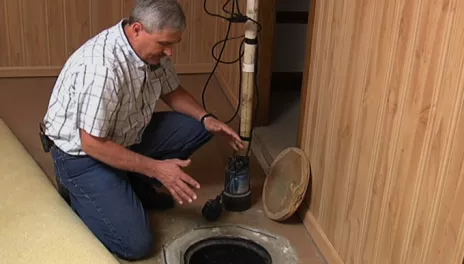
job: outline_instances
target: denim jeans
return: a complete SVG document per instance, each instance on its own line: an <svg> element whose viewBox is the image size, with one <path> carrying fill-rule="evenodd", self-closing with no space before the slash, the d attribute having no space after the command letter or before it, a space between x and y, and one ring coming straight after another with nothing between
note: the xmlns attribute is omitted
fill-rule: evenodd
<svg viewBox="0 0 464 264"><path fill-rule="evenodd" d="M53 146L52 155L58 182L69 192L70 204L73 209L98 239L113 253L124 259L132 260L143 258L152 251L153 239L153 234L147 214L136 192L144 190L136 186L146 186L160 183L152 178L120 170L103 163L89 156L71 156ZM185 159L210 140L212 136L199 121L175 112L161 112L153 115L152 120L144 132L141 143L130 147L134 151L158 159L180 158Z"/></svg>

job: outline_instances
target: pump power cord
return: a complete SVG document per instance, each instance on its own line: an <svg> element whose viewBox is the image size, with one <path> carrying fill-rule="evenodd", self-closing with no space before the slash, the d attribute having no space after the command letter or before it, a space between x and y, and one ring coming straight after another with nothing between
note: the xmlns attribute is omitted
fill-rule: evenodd
<svg viewBox="0 0 464 264"><path fill-rule="evenodd" d="M238 62L239 72L239 89L238 102L237 106L232 117L224 122L228 124L233 121L237 116L240 109L241 99L241 95L242 71L241 66L244 53L243 51L243 47L245 40L245 35L233 37L229 37L231 29L233 23L244 23L249 20L257 24L258 28L257 32L261 32L262 26L258 22L241 13L239 6L239 0L227 0L222 7L222 10L231 16L228 17L212 13L207 8L207 0L204 0L204 11L209 15L223 19L228 21L227 29L225 38L219 41L214 44L211 51L213 59L215 60L215 64L204 86L202 93L202 104L205 110L208 111L205 98L208 85L212 78L220 63L225 64L233 64ZM225 61L221 59L223 55L226 45L229 40L234 40L242 38L240 45L238 57L237 59L230 61ZM254 90L258 96L257 76L257 69L254 73L255 79ZM223 43L218 57L216 57L216 47L222 43ZM226 6L232 4L231 11L226 10ZM259 107L259 95L257 98L256 109ZM237 9L237 14L234 10ZM257 62L255 67L257 68Z"/></svg>

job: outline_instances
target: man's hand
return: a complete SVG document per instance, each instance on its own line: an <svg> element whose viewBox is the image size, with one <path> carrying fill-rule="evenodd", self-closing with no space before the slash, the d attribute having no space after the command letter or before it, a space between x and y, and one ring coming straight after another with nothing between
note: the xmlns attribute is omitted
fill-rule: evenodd
<svg viewBox="0 0 464 264"><path fill-rule="evenodd" d="M209 131L213 133L221 133L226 136L230 137L230 143L229 143L234 149L234 150L238 151L244 148L243 142L242 141L238 134L230 127L229 126L213 117L207 117L204 121L205 128Z"/></svg>
<svg viewBox="0 0 464 264"><path fill-rule="evenodd" d="M200 184L188 175L181 168L190 165L190 160L169 159L167 160L154 160L153 171L150 176L157 179L162 182L165 187L169 190L175 199L177 199L180 204L182 204L184 199L190 203L194 200L196 200L197 196L193 190L186 184L188 184L198 189L200 188Z"/></svg>
<svg viewBox="0 0 464 264"><path fill-rule="evenodd" d="M207 113L204 108L195 101L195 100L183 87L179 86L176 90L167 94L162 95L163 101L175 111L185 114L194 118L198 120ZM212 117L208 117L204 119L204 124L207 130L214 133L221 133L231 138L230 143L233 148L237 151L244 148L244 145L238 134L232 129L228 126L222 122Z"/></svg>
<svg viewBox="0 0 464 264"><path fill-rule="evenodd" d="M121 146L110 140L105 139L92 136L83 130L81 130L81 138L84 151L91 156L111 166L122 170L136 172L149 177L155 178L162 182L167 189L171 192L173 196L181 204L185 201L191 202L197 198L196 193L186 184L189 184L195 188L200 188L199 183L194 180L184 172L182 171L181 167L185 167L190 164L190 160L180 160L176 159L160 160L156 160L139 154Z"/></svg>

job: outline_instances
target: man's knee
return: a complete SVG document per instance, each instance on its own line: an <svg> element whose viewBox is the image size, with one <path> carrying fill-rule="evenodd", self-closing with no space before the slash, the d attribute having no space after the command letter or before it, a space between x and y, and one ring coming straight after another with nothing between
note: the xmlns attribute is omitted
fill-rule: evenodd
<svg viewBox="0 0 464 264"><path fill-rule="evenodd" d="M115 248L110 250L121 258L127 260L138 260L146 258L150 255L153 249L154 241L153 235L149 232L143 234L139 234L129 238L123 242L124 246Z"/></svg>

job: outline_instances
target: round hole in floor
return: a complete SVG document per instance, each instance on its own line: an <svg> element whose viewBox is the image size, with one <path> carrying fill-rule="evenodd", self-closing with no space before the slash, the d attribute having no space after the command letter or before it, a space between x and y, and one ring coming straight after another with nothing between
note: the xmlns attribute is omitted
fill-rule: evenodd
<svg viewBox="0 0 464 264"><path fill-rule="evenodd" d="M184 264L265 264L272 264L272 260L270 255L266 249L253 241L237 237L211 237L213 238L208 238L195 243L188 248L184 255Z"/></svg>

